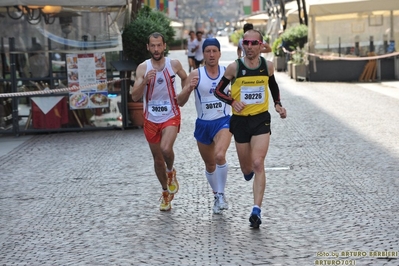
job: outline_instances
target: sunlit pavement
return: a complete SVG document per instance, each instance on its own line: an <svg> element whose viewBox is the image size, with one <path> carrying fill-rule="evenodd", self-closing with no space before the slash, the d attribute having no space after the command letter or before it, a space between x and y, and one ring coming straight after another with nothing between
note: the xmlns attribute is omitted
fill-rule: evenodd
<svg viewBox="0 0 399 266"><path fill-rule="evenodd" d="M160 186L154 174L151 154L141 129L35 135L2 153L0 159L0 265L335 265L399 265L398 253L399 249L399 125L398 120L399 104L397 83L367 84L296 82L280 71L275 76L280 86L282 102L288 111L288 118L282 121L272 109L272 130L271 143L266 161L267 185L262 210L262 224L259 230L250 229L248 219L252 204L252 182L246 182L240 172L233 140L228 152L229 174L226 193L230 208L221 215L212 214L213 198L204 174L204 167L193 136L196 115L193 96L182 110L182 127L175 144L176 166L180 189L173 201L173 209L167 213L159 211ZM222 41L222 55L221 64L226 65L236 58L235 47L228 45L227 38ZM188 69L185 51L171 51L169 57L181 60L184 68Z"/></svg>

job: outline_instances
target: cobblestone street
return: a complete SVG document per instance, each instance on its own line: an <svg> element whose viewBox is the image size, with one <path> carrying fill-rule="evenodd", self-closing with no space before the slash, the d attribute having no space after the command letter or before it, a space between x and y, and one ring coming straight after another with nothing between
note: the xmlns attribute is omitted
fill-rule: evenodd
<svg viewBox="0 0 399 266"><path fill-rule="evenodd" d="M213 196L204 174L204 167L193 136L196 114L193 96L182 109L182 126L175 145L175 165L180 188L172 203L173 209L167 213L159 211L160 186L154 172L150 150L141 129L33 135L0 157L0 265L213 265L350 265L399 265L399 89L398 82L374 83L329 83L297 82L289 78L286 73L278 72L275 76L280 88L282 103L287 109L288 117L283 121L273 109L271 142L266 162L267 185L262 210L262 224L260 229L250 229L248 219L253 204L252 182L246 182L241 174L233 140L228 151L229 175L227 182L226 194L230 209L219 215L212 214ZM222 40L222 66L232 62L236 56L235 47ZM169 57L180 59L187 71L187 58L183 51L171 51ZM0 136L0 140L16 140L13 136Z"/></svg>

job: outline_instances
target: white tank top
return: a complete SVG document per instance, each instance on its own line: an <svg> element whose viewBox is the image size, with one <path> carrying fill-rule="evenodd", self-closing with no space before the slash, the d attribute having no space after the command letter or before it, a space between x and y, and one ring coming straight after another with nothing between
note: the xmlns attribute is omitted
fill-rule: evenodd
<svg viewBox="0 0 399 266"><path fill-rule="evenodd" d="M218 99L214 96L214 92L217 85L221 78L222 78L226 68L219 65L219 74L217 78L213 79L209 77L204 66L198 69L199 77L199 81L197 86L194 91L195 97L195 101L197 113L197 118L204 120L212 120L227 116L231 114L231 107ZM228 93L230 86L226 86L225 91Z"/></svg>
<svg viewBox="0 0 399 266"><path fill-rule="evenodd" d="M198 39L195 39L195 46L197 46L198 44L199 48L195 51L195 55L194 55L196 60L198 61L202 61L204 58L202 47L205 40L203 37L200 42L199 40L198 42Z"/></svg>
<svg viewBox="0 0 399 266"><path fill-rule="evenodd" d="M190 38L188 38L187 43L187 56L194 56L195 54L195 52L192 52L192 49L194 49L196 45L196 44L195 40L197 39L190 40L192 39Z"/></svg>
<svg viewBox="0 0 399 266"><path fill-rule="evenodd" d="M165 57L165 66L163 70L157 72L156 77L149 81L144 91L143 102L144 100L144 117L148 120L155 123L162 123L180 114L180 110L176 100L176 96L177 92L175 82L175 74L172 67L170 62L170 58ZM147 69L145 75L153 68L150 58L146 62Z"/></svg>

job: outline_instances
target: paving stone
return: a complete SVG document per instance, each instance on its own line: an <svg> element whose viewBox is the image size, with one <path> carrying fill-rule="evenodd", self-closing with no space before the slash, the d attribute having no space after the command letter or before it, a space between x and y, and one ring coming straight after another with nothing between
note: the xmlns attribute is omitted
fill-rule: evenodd
<svg viewBox="0 0 399 266"><path fill-rule="evenodd" d="M204 165L199 155L193 133L196 114L193 97L182 109L182 128L175 145L176 166L180 189L172 203L173 207L170 212L159 212L160 185L153 171L152 157L141 129L108 131L34 135L19 146L0 157L0 265L315 265L315 260L353 260L358 265L399 265L399 257L379 258L367 256L332 257L332 253L347 251L399 251L399 146L397 114L399 114L399 99L382 94L355 83L294 82L284 73L276 73L276 78L280 85L282 101L288 112L288 119L282 120L272 111L272 137L266 162L267 172L267 185L262 210L262 224L259 230L250 229L248 219L253 202L251 182L245 182L240 171L233 140L228 152L229 172L226 193L230 208L221 215L212 214L213 195L204 175ZM224 63L235 59L235 47L222 51ZM183 51L172 51L170 56L180 59L187 70L187 60Z"/></svg>

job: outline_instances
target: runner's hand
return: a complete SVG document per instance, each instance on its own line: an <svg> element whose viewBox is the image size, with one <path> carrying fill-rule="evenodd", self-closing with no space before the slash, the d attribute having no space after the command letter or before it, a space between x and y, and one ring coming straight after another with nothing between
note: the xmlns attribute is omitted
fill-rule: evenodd
<svg viewBox="0 0 399 266"><path fill-rule="evenodd" d="M277 112L278 114L279 112L280 117L283 119L287 117L287 113L285 108L280 106L280 105L277 104L275 107L275 108Z"/></svg>
<svg viewBox="0 0 399 266"><path fill-rule="evenodd" d="M156 74L157 71L154 69L153 69L149 71L145 77L146 82L144 83L148 84L151 79L155 78Z"/></svg>

